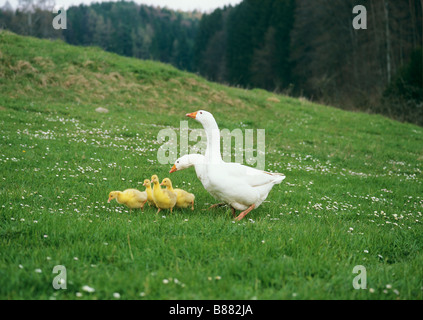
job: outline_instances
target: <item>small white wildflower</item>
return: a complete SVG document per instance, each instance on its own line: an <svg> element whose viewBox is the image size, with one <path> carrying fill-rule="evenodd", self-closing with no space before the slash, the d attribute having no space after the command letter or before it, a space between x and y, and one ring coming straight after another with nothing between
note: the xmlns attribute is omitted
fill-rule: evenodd
<svg viewBox="0 0 423 320"><path fill-rule="evenodd" d="M167 279L163 279L163 281L161 281L165 284L168 284L169 282L169 280Z"/></svg>
<svg viewBox="0 0 423 320"><path fill-rule="evenodd" d="M88 292L90 293L95 292L95 289L91 287L87 286L89 285L84 285L82 288L83 291Z"/></svg>
<svg viewBox="0 0 423 320"><path fill-rule="evenodd" d="M372 288L370 288L369 291L370 293L374 293L376 291Z"/></svg>
<svg viewBox="0 0 423 320"><path fill-rule="evenodd" d="M82 293L78 292L75 293L76 297L82 297Z"/></svg>
<svg viewBox="0 0 423 320"><path fill-rule="evenodd" d="M367 250L362 251L365 253L369 253L369 251Z"/></svg>
<svg viewBox="0 0 423 320"><path fill-rule="evenodd" d="M391 284L387 284L386 287L387 289L391 289L392 287L392 285Z"/></svg>
<svg viewBox="0 0 423 320"><path fill-rule="evenodd" d="M42 273L42 270L38 268L34 270L36 273Z"/></svg>
<svg viewBox="0 0 423 320"><path fill-rule="evenodd" d="M120 299L121 296L120 295L118 292L114 292L113 295L114 298L119 299Z"/></svg>

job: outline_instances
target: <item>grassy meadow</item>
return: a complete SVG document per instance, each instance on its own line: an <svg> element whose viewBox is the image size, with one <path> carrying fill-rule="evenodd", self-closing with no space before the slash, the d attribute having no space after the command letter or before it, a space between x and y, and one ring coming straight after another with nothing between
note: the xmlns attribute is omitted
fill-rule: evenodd
<svg viewBox="0 0 423 320"><path fill-rule="evenodd" d="M402 299L423 299L423 128L393 121L381 116L345 111L259 90L246 90L219 85L161 63L126 58L94 48L73 47L61 42L22 37L2 30L0 39L0 299ZM234 222L229 208L205 209L215 202L198 180L193 168L168 174L171 165L160 164L157 159L159 130L172 127L179 133L180 120L188 120L184 114L201 109L212 111L221 129L266 129L266 170L284 173L286 177L282 184L275 186L264 203L240 222ZM132 212L115 202L107 203L109 191L130 188L144 189L142 182L153 174L172 179L173 184L196 195L196 208L156 214L153 208ZM56 290L52 285L57 264L66 267L67 289ZM366 267L367 289L353 289L353 279L358 275L352 271L357 264ZM198 122L189 119L189 128L202 128ZM108 108L108 113L95 112L98 107Z"/></svg>

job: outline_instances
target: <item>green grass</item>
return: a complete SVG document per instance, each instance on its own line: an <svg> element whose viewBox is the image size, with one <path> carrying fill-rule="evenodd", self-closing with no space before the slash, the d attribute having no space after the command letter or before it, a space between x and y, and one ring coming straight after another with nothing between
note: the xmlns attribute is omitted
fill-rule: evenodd
<svg viewBox="0 0 423 320"><path fill-rule="evenodd" d="M122 57L93 48L72 47L59 41L47 41L0 32L0 295L1 299L113 299L116 292L124 299L423 299L423 202L422 193L423 129L375 115L348 112L259 90L248 91L211 83L195 75L179 71L168 65ZM157 163L158 131L167 127L178 128L186 113L205 108L213 113L221 128L266 129L266 169L284 173L287 177L282 184L275 186L265 203L240 222L234 223L229 209L204 210L215 200L203 189L192 168L169 176L174 184L196 194L196 209L156 215L153 209L132 213L115 202L107 204L109 191L135 187L143 190L142 181L154 174L166 177L171 166ZM67 290L55 290L52 285L55 265L64 265L67 271ZM352 285L355 265L363 265L367 272L367 290L355 290ZM100 106L110 109L106 115L94 111ZM189 120L189 128L201 128L197 122ZM89 293L83 290L84 285L92 287L96 292Z"/></svg>

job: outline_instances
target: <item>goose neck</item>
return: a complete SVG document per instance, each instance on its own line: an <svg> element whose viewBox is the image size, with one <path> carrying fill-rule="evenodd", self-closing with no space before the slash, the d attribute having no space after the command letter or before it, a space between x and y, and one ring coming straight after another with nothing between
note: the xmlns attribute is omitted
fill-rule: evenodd
<svg viewBox="0 0 423 320"><path fill-rule="evenodd" d="M209 162L218 162L222 161L222 159L220 149L220 133L219 129L216 124L215 126L211 126L207 128L205 128L207 138L207 142L206 157Z"/></svg>

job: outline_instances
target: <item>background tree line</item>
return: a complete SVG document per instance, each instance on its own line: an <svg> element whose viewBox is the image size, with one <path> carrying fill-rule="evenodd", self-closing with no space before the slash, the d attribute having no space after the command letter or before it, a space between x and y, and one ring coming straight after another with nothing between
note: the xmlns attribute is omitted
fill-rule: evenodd
<svg viewBox="0 0 423 320"><path fill-rule="evenodd" d="M28 35L44 38L60 38L73 45L94 45L118 54L144 59L158 60L166 63L170 63L181 69L193 71L193 52L195 36L201 16L200 12L181 12L123 1L94 3L90 5L71 6L66 10L67 28L56 30L52 27L52 20L57 14L52 13L53 6L46 7L45 2L50 0L20 0L21 4L16 11L8 10L6 4L0 11L0 28L6 28L19 34Z"/></svg>
<svg viewBox="0 0 423 320"><path fill-rule="evenodd" d="M170 63L181 69L197 72L211 80L247 88L256 87L297 96L347 109L361 110L385 114L393 118L423 125L423 99L422 30L423 0L362 0L244 0L239 5L216 10L208 14L179 12L121 1L71 7L67 11L67 30L55 30L51 27L52 13L41 7L33 8L31 23L28 18L28 10L19 9L14 12L6 9L0 10L0 25L18 33L50 38L61 38L74 45L96 45L106 50L124 55ZM360 4L367 8L367 30L357 30L352 27L353 14L351 9Z"/></svg>

